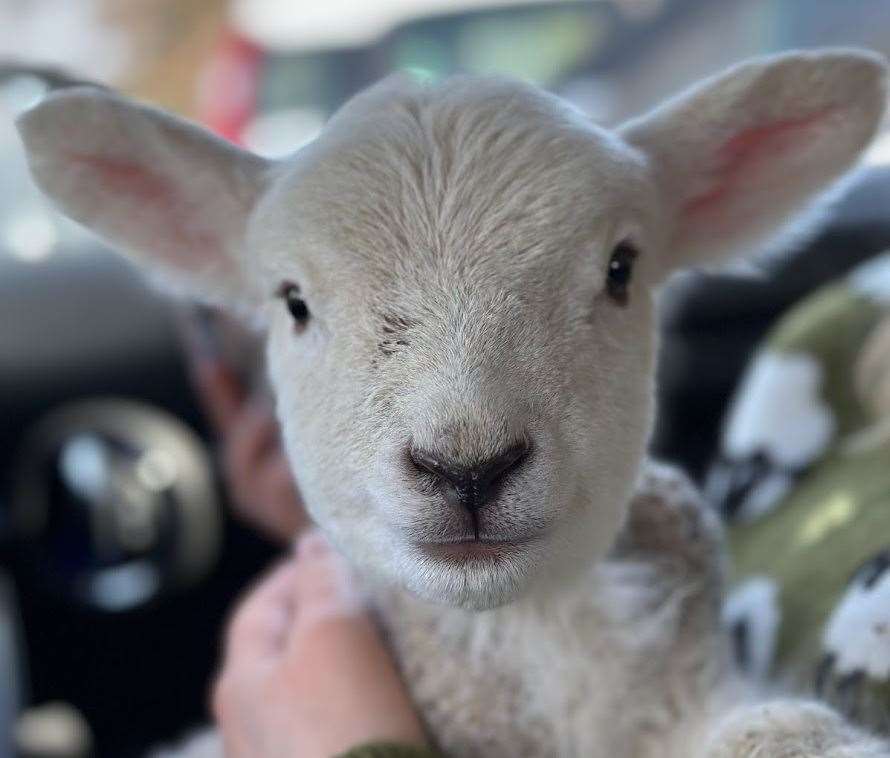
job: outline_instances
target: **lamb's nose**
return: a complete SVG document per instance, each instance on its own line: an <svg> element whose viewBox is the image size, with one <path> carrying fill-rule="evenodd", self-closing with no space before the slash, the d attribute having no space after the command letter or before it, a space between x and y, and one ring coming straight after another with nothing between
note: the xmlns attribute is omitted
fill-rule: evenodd
<svg viewBox="0 0 890 758"><path fill-rule="evenodd" d="M529 445L527 441L520 441L506 448L494 456L469 467L455 465L452 461L447 460L423 450L413 448L409 450L409 457L414 466L421 470L432 474L438 479L445 497L450 504L462 507L472 512L482 507L496 495L500 484L523 463L529 453Z"/></svg>

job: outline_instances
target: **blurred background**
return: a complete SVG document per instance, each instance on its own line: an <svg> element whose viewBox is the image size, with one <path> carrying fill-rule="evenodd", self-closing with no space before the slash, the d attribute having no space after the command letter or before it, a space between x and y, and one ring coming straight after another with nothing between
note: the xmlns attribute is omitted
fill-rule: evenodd
<svg viewBox="0 0 890 758"><path fill-rule="evenodd" d="M616 124L694 80L751 55L797 47L855 44L890 54L890 0L604 0L537 2L502 0L297 0L0 0L0 391L0 755L133 757L206 721L206 692L228 603L281 546L265 532L236 517L215 454L219 442L194 388L183 346L183 307L160 296L91 237L53 213L29 180L12 118L66 79L56 72L104 83L197 120L227 138L268 156L284 155L311 139L346 98L394 69L407 69L431 78L459 71L511 74L560 93L602 123ZM867 156L867 168L833 211L824 229L804 247L761 261L756 270L688 274L674 280L665 293L660 417L653 450L701 478L716 450L721 417L753 347L778 315L821 284L890 246L890 136L883 136ZM256 372L248 342L210 313L188 313L189 329L226 359L246 385ZM25 68L49 67L38 77Z"/></svg>

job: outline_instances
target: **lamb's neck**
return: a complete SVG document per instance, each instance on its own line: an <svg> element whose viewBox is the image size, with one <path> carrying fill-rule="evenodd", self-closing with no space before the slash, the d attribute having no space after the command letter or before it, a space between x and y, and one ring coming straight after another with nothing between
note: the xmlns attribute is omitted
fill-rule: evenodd
<svg viewBox="0 0 890 758"><path fill-rule="evenodd" d="M525 636L534 630L536 635L549 627L558 638L560 628L572 628L572 637L577 636L580 610L587 621L600 628L606 619L609 591L608 580L599 566L591 566L587 573L568 580L563 578L558 582L537 585L511 603L485 610L476 610L437 604L419 598L403 590L380 586L372 591L372 599L382 613L386 625L419 622L437 634L467 644L487 646L494 642L493 638L503 641L516 635Z"/></svg>
<svg viewBox="0 0 890 758"><path fill-rule="evenodd" d="M466 749L484 728L493 745L534 745L514 752L494 751L492 755L615 755L628 738L626 729L613 729L616 741L593 748L586 737L600 733L617 706L616 698L628 691L642 652L635 643L628 645L627 624L616 623L615 585L609 567L602 565L592 568L591 574L551 592L532 592L510 604L489 610L478 611L434 605L397 590L381 595L381 621L415 698L441 744L456 755L476 755L478 751ZM591 692L593 681L611 682L608 688ZM485 714L484 723L472 718L461 720L460 714ZM661 618L653 618L653 628L661 625Z"/></svg>

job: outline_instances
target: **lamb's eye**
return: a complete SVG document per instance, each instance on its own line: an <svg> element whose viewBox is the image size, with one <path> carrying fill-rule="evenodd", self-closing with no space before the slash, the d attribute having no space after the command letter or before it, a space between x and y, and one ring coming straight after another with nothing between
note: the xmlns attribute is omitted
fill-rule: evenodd
<svg viewBox="0 0 890 758"><path fill-rule="evenodd" d="M298 328L303 328L309 320L310 312L305 301L301 296L300 289L296 284L289 282L285 282L279 289L278 294L285 302L287 308L295 323Z"/></svg>
<svg viewBox="0 0 890 758"><path fill-rule="evenodd" d="M609 296L620 305L626 305L628 297L628 289L632 275L633 265L638 253L635 247L629 241L623 241L616 246L611 256L608 267L606 288Z"/></svg>

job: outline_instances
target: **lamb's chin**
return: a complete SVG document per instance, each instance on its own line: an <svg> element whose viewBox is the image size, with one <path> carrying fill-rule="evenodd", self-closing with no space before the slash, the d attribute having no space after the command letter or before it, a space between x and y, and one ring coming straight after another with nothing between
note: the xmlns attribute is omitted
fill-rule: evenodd
<svg viewBox="0 0 890 758"><path fill-rule="evenodd" d="M428 551L412 551L412 557L403 563L403 584L408 591L422 599L435 603L475 611L488 610L511 603L523 595L529 586L534 562L525 550L483 545L479 547L462 545L452 550Z"/></svg>

